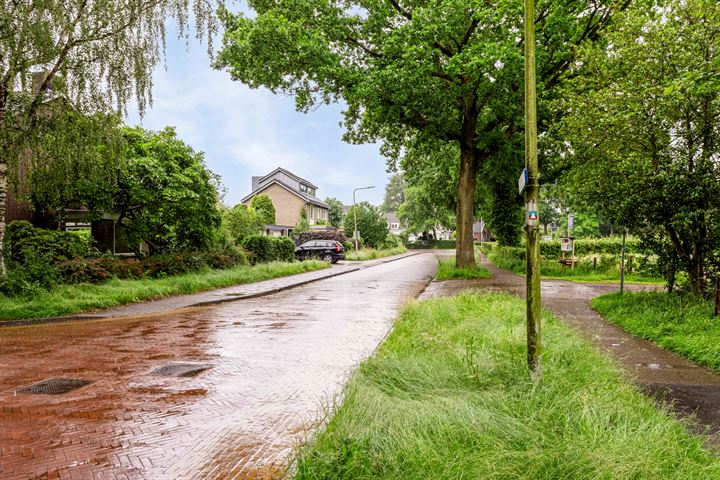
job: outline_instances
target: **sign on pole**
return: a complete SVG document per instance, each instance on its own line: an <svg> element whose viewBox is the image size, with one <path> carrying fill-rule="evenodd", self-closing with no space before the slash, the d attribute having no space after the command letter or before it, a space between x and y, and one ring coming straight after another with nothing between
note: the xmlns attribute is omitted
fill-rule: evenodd
<svg viewBox="0 0 720 480"><path fill-rule="evenodd" d="M569 214L568 217L568 228L571 229L574 227L574 216L573 214Z"/></svg>
<svg viewBox="0 0 720 480"><path fill-rule="evenodd" d="M526 203L526 226L538 226L539 222L539 212L537 203L535 200L531 200Z"/></svg>
<svg viewBox="0 0 720 480"><path fill-rule="evenodd" d="M519 194L523 194L524 190L529 182L528 171L525 167L522 172L518 180L518 184Z"/></svg>
<svg viewBox="0 0 720 480"><path fill-rule="evenodd" d="M569 237L562 237L561 240L561 251L564 252L571 252L572 250L572 239Z"/></svg>

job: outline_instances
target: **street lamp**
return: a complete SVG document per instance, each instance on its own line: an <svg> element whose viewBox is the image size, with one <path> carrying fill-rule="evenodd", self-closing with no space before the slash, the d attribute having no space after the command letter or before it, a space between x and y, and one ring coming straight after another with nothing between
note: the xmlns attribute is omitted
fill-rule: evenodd
<svg viewBox="0 0 720 480"><path fill-rule="evenodd" d="M357 229L357 215L356 208L355 192L359 190L370 189L375 188L375 186L369 186L365 187L360 187L353 190L353 203L354 225L354 233L353 231L355 248L356 254L358 251L358 237L359 237Z"/></svg>

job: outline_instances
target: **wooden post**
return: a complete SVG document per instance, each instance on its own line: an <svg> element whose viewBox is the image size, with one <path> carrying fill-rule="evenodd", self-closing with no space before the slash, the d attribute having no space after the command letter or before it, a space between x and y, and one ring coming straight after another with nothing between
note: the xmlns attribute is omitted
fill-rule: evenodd
<svg viewBox="0 0 720 480"><path fill-rule="evenodd" d="M525 162L528 174L528 183L525 195L526 209L526 292L527 352L527 360L532 380L539 381L541 374L541 346L540 317L541 303L540 280L540 261L539 222L537 218L532 222L529 212L532 208L536 215L539 210L539 174L537 150L536 82L535 59L535 47L534 0L525 0L525 13L524 18L525 36L524 40L525 58Z"/></svg>
<svg viewBox="0 0 720 480"><path fill-rule="evenodd" d="M574 243L575 241L574 237L571 237L571 249L572 247L571 254L571 271L575 272L574 271L575 257L574 258L575 247Z"/></svg>
<svg viewBox="0 0 720 480"><path fill-rule="evenodd" d="M716 282L715 303L715 316L720 317L720 273L718 273L716 277Z"/></svg>
<svg viewBox="0 0 720 480"><path fill-rule="evenodd" d="M623 232L622 246L621 253L621 260L620 283L620 293L623 294L624 292L624 287L625 265L625 258L626 236L626 232Z"/></svg>

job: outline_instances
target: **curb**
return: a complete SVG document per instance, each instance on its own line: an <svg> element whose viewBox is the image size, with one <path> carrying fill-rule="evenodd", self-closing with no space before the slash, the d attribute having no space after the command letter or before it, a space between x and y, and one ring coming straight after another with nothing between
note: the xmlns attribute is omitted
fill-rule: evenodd
<svg viewBox="0 0 720 480"><path fill-rule="evenodd" d="M1 320L0 327L32 326L59 323L71 323L84 321L116 319L127 317L164 314L173 311L188 308L209 306L255 298L263 297L316 282L384 264L421 254L427 252L417 252L385 260L378 259L378 264L352 266L346 270L307 280L302 281L284 286L245 295L231 295L226 298L222 298L194 303L180 307L141 314L117 315L117 316L97 314L93 315L81 314L33 319ZM154 300L160 300L173 297L172 296L164 297ZM126 304L119 307L132 304Z"/></svg>

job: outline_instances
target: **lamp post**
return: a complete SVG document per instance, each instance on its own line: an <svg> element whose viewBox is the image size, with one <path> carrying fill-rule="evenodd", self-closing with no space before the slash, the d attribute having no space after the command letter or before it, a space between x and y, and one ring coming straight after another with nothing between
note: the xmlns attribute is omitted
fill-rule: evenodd
<svg viewBox="0 0 720 480"><path fill-rule="evenodd" d="M357 229L357 219L356 204L355 195L356 191L360 190L369 189L375 188L375 186L368 186L366 187L360 187L353 190L353 203L354 225L354 232L353 232L355 248L356 254L358 251L358 237L359 237Z"/></svg>

